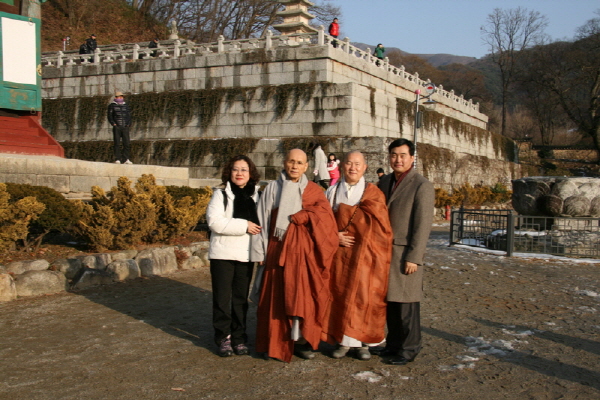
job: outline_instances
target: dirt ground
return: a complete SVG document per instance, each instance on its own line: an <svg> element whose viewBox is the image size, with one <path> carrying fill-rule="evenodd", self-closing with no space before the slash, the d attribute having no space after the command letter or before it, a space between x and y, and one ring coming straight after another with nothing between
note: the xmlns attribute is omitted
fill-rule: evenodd
<svg viewBox="0 0 600 400"><path fill-rule="evenodd" d="M386 365L378 356L367 362L348 357L337 361L322 353L311 361L294 358L290 364L264 360L256 355L219 358L212 343L210 278L208 270L179 272L166 277L142 279L71 293L19 300L0 304L0 399L358 399L600 399L600 264L528 258L510 258L447 247L447 228L435 228L429 242L426 264L426 297L422 305L424 348L415 362L403 367ZM250 308L250 341L254 342L255 308Z"/></svg>

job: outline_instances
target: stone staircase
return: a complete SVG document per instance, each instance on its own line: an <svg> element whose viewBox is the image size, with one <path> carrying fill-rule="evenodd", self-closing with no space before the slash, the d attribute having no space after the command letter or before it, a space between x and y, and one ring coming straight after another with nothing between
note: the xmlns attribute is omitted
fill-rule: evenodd
<svg viewBox="0 0 600 400"><path fill-rule="evenodd" d="M10 153L36 155L49 155L53 156L64 157L64 151L61 145L40 125L38 115L29 115L25 116L0 116L0 153Z"/></svg>

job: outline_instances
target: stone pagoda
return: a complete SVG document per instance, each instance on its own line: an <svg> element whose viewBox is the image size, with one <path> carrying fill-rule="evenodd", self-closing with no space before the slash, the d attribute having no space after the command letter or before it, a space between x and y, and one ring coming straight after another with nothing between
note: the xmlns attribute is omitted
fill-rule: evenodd
<svg viewBox="0 0 600 400"><path fill-rule="evenodd" d="M277 15L283 17L284 23L272 26L284 35L303 33L312 33L317 31L309 25L309 21L316 17L308 12L308 7L315 5L311 1L305 0L280 0L279 3L285 5L285 9L276 13Z"/></svg>

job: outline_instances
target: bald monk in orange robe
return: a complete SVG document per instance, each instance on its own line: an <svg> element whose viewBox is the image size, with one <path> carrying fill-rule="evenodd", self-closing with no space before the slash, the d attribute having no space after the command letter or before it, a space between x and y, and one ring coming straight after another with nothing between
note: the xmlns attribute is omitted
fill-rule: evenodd
<svg viewBox="0 0 600 400"><path fill-rule="evenodd" d="M257 317L256 351L286 362L291 361L293 353L308 360L314 357L312 350L317 348L321 339L323 321L331 300L329 288L329 270L338 246L338 235L333 213L321 187L307 179L304 174L308 166L306 153L298 149L289 151L284 162L284 170L278 180L270 183L265 189L257 206L260 225L269 228L254 236L250 260L263 263L264 268L260 284Z"/></svg>
<svg viewBox="0 0 600 400"><path fill-rule="evenodd" d="M328 189L327 196L334 210L340 239L340 246L337 251L332 268L330 284L332 296L332 302L329 315L324 326L327 341L338 346L332 353L333 358L343 358L351 348L355 349L357 359L368 361L371 357L367 344L378 344L384 340L386 319L386 298L390 263L392 252L392 232L384 194L380 189L364 180L364 176L367 166L364 156L358 150L347 154L342 165L344 178L335 185Z"/></svg>

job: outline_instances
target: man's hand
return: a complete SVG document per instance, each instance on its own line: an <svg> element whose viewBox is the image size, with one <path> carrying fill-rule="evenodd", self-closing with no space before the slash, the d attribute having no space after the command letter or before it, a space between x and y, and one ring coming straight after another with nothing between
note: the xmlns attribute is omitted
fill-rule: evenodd
<svg viewBox="0 0 600 400"><path fill-rule="evenodd" d="M338 232L339 242L340 242L340 246L347 247L352 247L354 243L354 237L347 234L347 232Z"/></svg>
<svg viewBox="0 0 600 400"><path fill-rule="evenodd" d="M414 263L406 261L405 263L405 267L404 272L405 274L409 275L417 271L418 267L418 265Z"/></svg>

